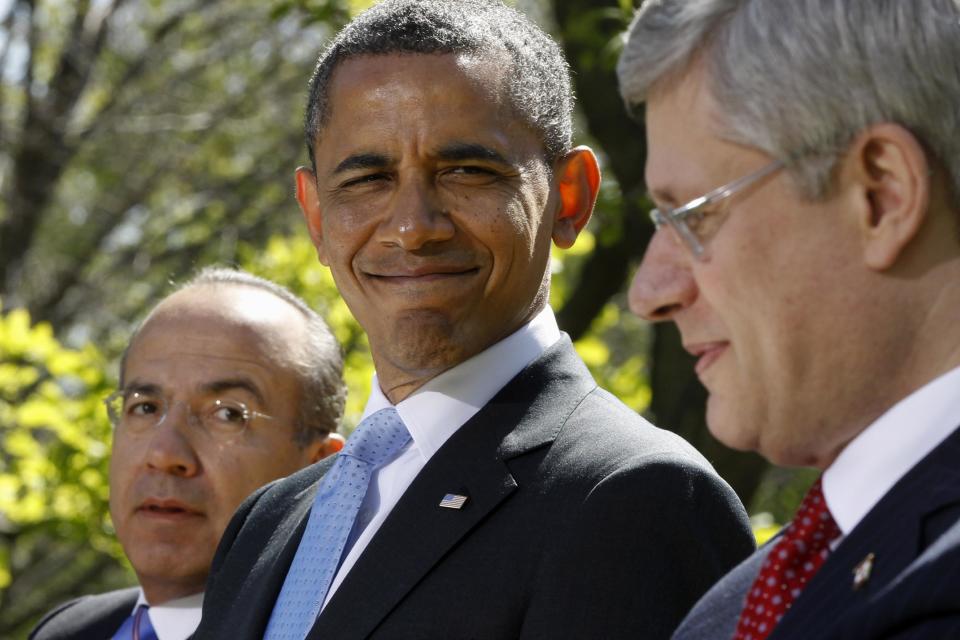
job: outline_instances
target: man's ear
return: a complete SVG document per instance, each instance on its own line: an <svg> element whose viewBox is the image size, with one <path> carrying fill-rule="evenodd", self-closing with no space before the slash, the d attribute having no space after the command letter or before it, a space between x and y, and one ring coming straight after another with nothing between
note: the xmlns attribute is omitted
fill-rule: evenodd
<svg viewBox="0 0 960 640"><path fill-rule="evenodd" d="M579 233L589 221L598 193L601 179L598 161L591 149L585 146L580 146L573 149L557 162L555 174L559 198L552 234L554 244L563 249L570 248L574 244Z"/></svg>
<svg viewBox="0 0 960 640"><path fill-rule="evenodd" d="M860 134L852 145L847 161L851 163L854 178L861 184L864 202L858 219L865 263L871 269L882 271L892 267L910 242L916 237L927 218L931 195L931 168L924 149L915 136L902 126L890 122L870 127Z"/></svg>
<svg viewBox="0 0 960 640"><path fill-rule="evenodd" d="M338 452L343 448L345 441L344 437L338 433L330 433L325 439L316 441L310 445L309 458L311 464Z"/></svg>
<svg viewBox="0 0 960 640"><path fill-rule="evenodd" d="M312 241L317 250L319 260L322 264L327 265L323 248L323 234L321 208L319 203L316 179L314 172L309 168L301 166L296 171L295 177L296 187L296 197L305 220Z"/></svg>

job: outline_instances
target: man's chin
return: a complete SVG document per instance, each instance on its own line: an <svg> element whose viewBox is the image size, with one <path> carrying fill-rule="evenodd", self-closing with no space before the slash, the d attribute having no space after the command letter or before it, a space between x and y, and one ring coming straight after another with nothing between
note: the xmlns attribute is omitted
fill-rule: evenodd
<svg viewBox="0 0 960 640"><path fill-rule="evenodd" d="M186 543L182 543L178 546L168 545L156 545L149 547L140 547L127 555L137 574L155 578L164 578L172 580L188 580L193 576L206 573L212 561L214 549L201 549L193 547Z"/></svg>
<svg viewBox="0 0 960 640"><path fill-rule="evenodd" d="M449 368L464 359L463 341L458 338L455 325L443 314L426 311L422 312L407 312L396 320L390 338L373 348L386 355L391 363L398 368L407 371L432 371Z"/></svg>
<svg viewBox="0 0 960 640"><path fill-rule="evenodd" d="M753 452L758 451L759 445L758 432L750 427L753 421L730 410L728 403L724 402L713 393L708 397L706 411L706 423L711 434L720 442L726 446L733 449L746 452Z"/></svg>

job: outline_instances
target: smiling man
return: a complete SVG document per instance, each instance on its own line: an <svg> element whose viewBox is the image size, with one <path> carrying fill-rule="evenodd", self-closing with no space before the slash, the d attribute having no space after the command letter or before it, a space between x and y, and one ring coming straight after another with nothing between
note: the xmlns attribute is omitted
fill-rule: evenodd
<svg viewBox="0 0 960 640"><path fill-rule="evenodd" d="M107 401L115 429L110 470L110 508L117 535L138 578L140 588L86 597L63 605L45 618L31 636L37 640L102 639L183 640L191 635L199 622L203 591L216 545L233 512L245 497L260 486L298 470L338 450L343 439L335 433L345 398L340 349L323 320L288 290L243 272L210 268L156 306L133 337L121 363L120 390Z"/></svg>
<svg viewBox="0 0 960 640"><path fill-rule="evenodd" d="M571 99L567 68L556 44L517 12L489 0L398 0L377 5L347 26L321 58L311 82L306 127L312 168L296 172L297 195L319 257L331 270L340 292L368 336L376 372L363 420L335 461L315 466L251 497L232 521L217 553L198 638L230 638L665 638L692 603L723 571L749 552L753 544L741 504L698 454L675 435L656 429L595 384L547 305L551 245L568 249L589 219L600 182L597 161L590 149L571 147Z"/></svg>
<svg viewBox="0 0 960 640"><path fill-rule="evenodd" d="M631 308L650 321L675 321L709 395L707 418L712 433L732 447L757 451L776 464L817 467L823 471L784 533L727 576L695 608L675 637L685 639L960 638L960 220L960 2L950 0L651 0L642 7L632 27L619 69L623 95L630 106L645 105L648 139L647 184L656 206L652 217L658 227L630 289Z"/></svg>

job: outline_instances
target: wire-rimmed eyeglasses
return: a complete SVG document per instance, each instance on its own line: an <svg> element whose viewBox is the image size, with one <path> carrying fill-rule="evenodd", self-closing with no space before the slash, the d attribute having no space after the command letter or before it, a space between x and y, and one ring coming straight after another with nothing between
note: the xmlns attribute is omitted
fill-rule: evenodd
<svg viewBox="0 0 960 640"><path fill-rule="evenodd" d="M756 171L715 189L678 207L664 211L654 207L650 212L650 219L658 230L665 225L669 225L679 239L691 252L696 259L703 259L705 255L704 239L698 235L698 229L707 212L703 210L735 194L784 167L780 160L775 160Z"/></svg>
<svg viewBox="0 0 960 640"><path fill-rule="evenodd" d="M186 406L190 425L200 427L209 434L215 437L229 438L243 433L254 419L259 418L274 420L272 416L252 410L244 402L230 398L208 397L191 404L185 401L171 402L162 396L154 394L120 389L109 396L104 400L109 417L115 429L134 435L143 435L162 424L176 404L183 402Z"/></svg>

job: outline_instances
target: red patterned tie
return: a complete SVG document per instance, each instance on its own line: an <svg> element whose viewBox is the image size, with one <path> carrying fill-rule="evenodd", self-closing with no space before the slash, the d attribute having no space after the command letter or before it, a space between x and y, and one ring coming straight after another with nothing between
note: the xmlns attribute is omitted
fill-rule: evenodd
<svg viewBox="0 0 960 640"><path fill-rule="evenodd" d="M829 542L839 535L840 531L829 512L823 494L819 478L805 496L793 520L768 555L747 596L746 604L739 618L734 640L765 640L778 622L829 555Z"/></svg>

